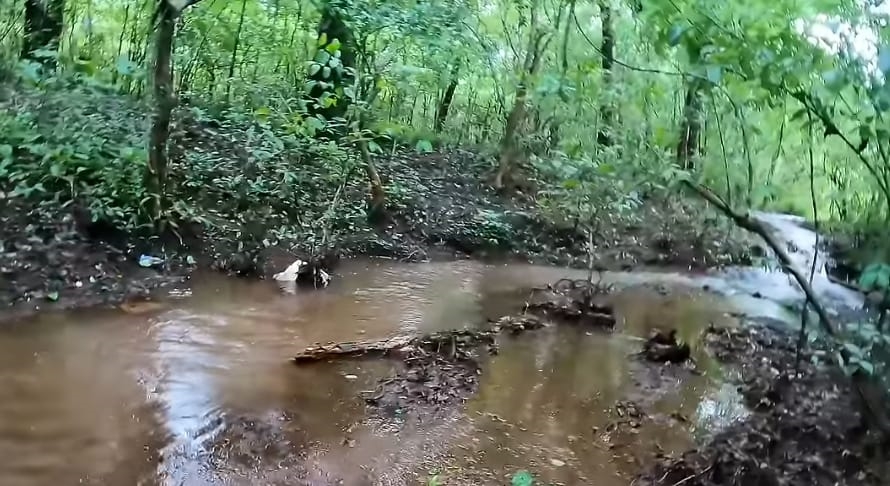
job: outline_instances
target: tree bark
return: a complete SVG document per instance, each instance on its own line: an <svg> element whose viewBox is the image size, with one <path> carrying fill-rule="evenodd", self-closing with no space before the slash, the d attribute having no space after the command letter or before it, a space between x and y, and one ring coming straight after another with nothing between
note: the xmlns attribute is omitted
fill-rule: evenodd
<svg viewBox="0 0 890 486"><path fill-rule="evenodd" d="M343 69L333 69L327 70L323 67L314 73L310 72L309 80L313 84L308 95L308 113L312 116L320 115L327 121L345 118L350 102L348 98L344 93L344 88L352 85L354 81L353 71L355 67L356 56L355 52L354 37L352 31L346 22L344 9L347 2L340 0L329 0L324 4L318 30L319 41L323 36L325 41L319 45L316 54L316 61L327 56L321 53L329 53L328 48L335 40L340 44L339 50L340 54L339 61ZM319 100L329 95L334 97L335 103L324 103Z"/></svg>
<svg viewBox="0 0 890 486"><path fill-rule="evenodd" d="M602 146L610 146L612 142L610 134L614 123L614 110L612 104L612 73L614 62L614 51L615 39L612 21L612 12L607 0L599 0L599 4L601 19L601 30L602 38L601 45L602 57L601 62L602 74L603 100L600 110L600 121L597 136L597 143Z"/></svg>
<svg viewBox="0 0 890 486"><path fill-rule="evenodd" d="M688 84L684 101L683 115L680 137L677 147L676 153L677 165L683 169L690 170L694 168L694 159L698 153L700 141L702 105L701 94L702 82L699 80L690 80Z"/></svg>
<svg viewBox="0 0 890 486"><path fill-rule="evenodd" d="M459 80L459 64L456 63L451 70L449 83L442 97L439 101L436 112L435 126L435 130L438 134L442 131L448 115Z"/></svg>
<svg viewBox="0 0 890 486"><path fill-rule="evenodd" d="M168 158L168 146L171 117L176 101L173 95L172 53L176 19L180 12L169 0L158 0L154 16L156 31L153 74L153 93L155 101L155 109L149 133L149 156L144 178L144 185L150 196L148 208L149 217L155 222L156 229L161 230L162 218L165 206ZM183 8L195 4L199 0L189 0Z"/></svg>
<svg viewBox="0 0 890 486"><path fill-rule="evenodd" d="M529 42L520 79L515 92L514 103L507 117L504 134L499 145L499 167L493 184L496 189L500 190L505 187L514 163L520 155L519 140L519 130L527 115L528 85L534 75L538 72L543 54L549 41L549 35L544 32L533 32L529 37Z"/></svg>
<svg viewBox="0 0 890 486"><path fill-rule="evenodd" d="M43 49L50 50L58 50L63 24L64 0L25 0L24 36L21 54L21 58L34 60L50 68L56 67L56 59L52 57L40 56L35 56L35 51Z"/></svg>

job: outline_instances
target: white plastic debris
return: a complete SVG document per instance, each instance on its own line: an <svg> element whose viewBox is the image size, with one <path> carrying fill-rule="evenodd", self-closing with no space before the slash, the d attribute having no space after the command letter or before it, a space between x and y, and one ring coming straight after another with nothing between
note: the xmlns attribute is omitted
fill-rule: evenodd
<svg viewBox="0 0 890 486"><path fill-rule="evenodd" d="M165 263L163 259L156 257L150 255L142 254L139 259L139 266L147 268Z"/></svg>
<svg viewBox="0 0 890 486"><path fill-rule="evenodd" d="M322 286L325 287L328 285L331 279L330 275L322 269L318 269L318 274L322 283Z"/></svg>
<svg viewBox="0 0 890 486"><path fill-rule="evenodd" d="M301 259L297 259L283 271L273 275L273 279L280 282L295 282L301 269L305 264Z"/></svg>

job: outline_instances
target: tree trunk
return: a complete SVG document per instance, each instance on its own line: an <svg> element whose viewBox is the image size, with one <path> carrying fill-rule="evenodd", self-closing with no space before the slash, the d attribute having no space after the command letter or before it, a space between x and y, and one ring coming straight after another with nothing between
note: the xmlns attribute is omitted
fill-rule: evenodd
<svg viewBox="0 0 890 486"><path fill-rule="evenodd" d="M43 49L52 51L58 49L63 26L63 20L64 0L25 0L24 38L20 57L37 61L50 68L56 67L56 58L34 55L35 51Z"/></svg>
<svg viewBox="0 0 890 486"><path fill-rule="evenodd" d="M128 25L130 10L130 6L128 3L125 7L123 25L122 24L120 35L119 35L115 62L118 62L120 60L123 48L124 39ZM117 85L118 75L118 69L114 69L112 73L112 85Z"/></svg>
<svg viewBox="0 0 890 486"><path fill-rule="evenodd" d="M614 121L614 110L612 104L612 71L614 63L614 32L612 24L612 12L607 0L599 0L601 20L601 27L602 39L601 44L602 58L601 62L602 72L602 78L603 102L600 109L600 121L597 136L597 143L602 146L609 146L612 142L610 135Z"/></svg>
<svg viewBox="0 0 890 486"><path fill-rule="evenodd" d="M687 88L684 103L683 116L680 137L676 151L677 165L686 170L690 170L694 168L694 159L698 153L701 131L701 116L702 108L701 91L702 83L698 80L691 80Z"/></svg>
<svg viewBox="0 0 890 486"><path fill-rule="evenodd" d="M316 63L334 55L328 49L335 41L339 43L339 63L343 68L329 68L330 61L323 64L322 68L310 74L309 79L312 85L308 95L308 113L312 116L319 115L328 121L345 118L350 101L344 94L344 88L352 85L355 77L350 73L355 67L356 58L353 33L346 23L344 10L346 2L342 0L329 0L324 4L318 30L319 41L324 38L325 42L321 43L316 52ZM324 102L327 96L333 96L333 101Z"/></svg>
<svg viewBox="0 0 890 486"><path fill-rule="evenodd" d="M518 131L519 126L525 118L527 110L526 106L527 94L527 89L525 84L520 84L517 88L515 95L514 103L506 122L504 135L501 140L499 148L499 168L494 183L495 189L503 189L505 186L505 181L508 177L514 161L518 158L519 154L518 141Z"/></svg>
<svg viewBox="0 0 890 486"><path fill-rule="evenodd" d="M442 97L439 101L436 112L435 129L436 133L441 133L448 115L459 80L459 64L455 64L451 70L449 83Z"/></svg>
<svg viewBox="0 0 890 486"><path fill-rule="evenodd" d="M174 103L172 95L172 55L176 10L167 0L159 0L158 8L153 77L153 90L155 101L155 111L150 129L149 154L148 166L145 175L145 186L152 198L149 213L153 221L159 222L165 205L165 190L167 175L167 145L169 137L171 115Z"/></svg>
<svg viewBox="0 0 890 486"><path fill-rule="evenodd" d="M386 218L385 206L386 200L386 193L381 179L375 165L372 160L367 141L363 139L359 142L360 152L364 168L369 182L370 194L370 198L368 202L368 220L373 223L382 223Z"/></svg>
<svg viewBox="0 0 890 486"><path fill-rule="evenodd" d="M226 82L226 88L225 97L227 101L230 101L231 85L233 79L239 44L244 21L247 0L242 0L241 10L239 20L237 27L232 51L229 65L228 76Z"/></svg>
<svg viewBox="0 0 890 486"><path fill-rule="evenodd" d="M540 68L541 59L549 41L549 34L542 32L532 32L529 37L529 43L523 66L523 71L515 93L514 102L506 121L505 130L499 145L499 167L493 184L496 189L501 190L505 187L514 163L520 155L519 138L519 130L527 115L528 83Z"/></svg>

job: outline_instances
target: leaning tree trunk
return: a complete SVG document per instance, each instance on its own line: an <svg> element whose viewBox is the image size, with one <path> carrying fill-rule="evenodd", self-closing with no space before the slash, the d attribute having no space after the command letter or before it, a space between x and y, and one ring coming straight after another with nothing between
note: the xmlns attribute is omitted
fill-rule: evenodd
<svg viewBox="0 0 890 486"><path fill-rule="evenodd" d="M609 146L612 142L610 135L614 121L614 109L611 101L613 96L611 92L612 86L612 73L614 62L614 53L615 39L612 21L612 12L607 0L599 0L601 19L601 31L602 35L601 48L602 87L605 94L602 96L603 102L600 109L600 121L597 136L597 143L602 146Z"/></svg>
<svg viewBox="0 0 890 486"><path fill-rule="evenodd" d="M436 112L435 127L435 131L438 133L442 131L449 112L450 108L459 80L459 64L455 64L451 70L449 83L442 97L439 101Z"/></svg>
<svg viewBox="0 0 890 486"><path fill-rule="evenodd" d="M35 51L44 49L52 51L57 50L63 27L63 20L64 0L25 0L24 36L21 54L22 58L35 60L49 67L54 67L56 62L55 58L48 56L35 56Z"/></svg>
<svg viewBox="0 0 890 486"><path fill-rule="evenodd" d="M312 86L308 94L308 112L310 116L320 116L329 121L345 118L350 101L343 93L345 88L353 84L354 76L350 73L354 70L356 57L353 34L344 17L345 0L329 0L324 4L318 30L319 40L325 40L320 43L316 53L315 61L322 65L317 69L310 69L309 80ZM325 102L326 97L334 96L334 102ZM338 59L335 55L338 50L340 54ZM340 48L334 49L338 43Z"/></svg>
<svg viewBox="0 0 890 486"><path fill-rule="evenodd" d="M698 153L701 133L701 127L702 103L701 94L702 82L699 80L691 80L687 88L684 102L683 115L680 137L677 147L676 154L677 164L684 169L689 170L694 169L694 159Z"/></svg>

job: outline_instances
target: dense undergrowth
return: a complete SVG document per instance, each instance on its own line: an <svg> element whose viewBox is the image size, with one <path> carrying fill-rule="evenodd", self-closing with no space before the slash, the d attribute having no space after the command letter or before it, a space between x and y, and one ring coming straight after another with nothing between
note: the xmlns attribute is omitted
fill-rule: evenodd
<svg viewBox="0 0 890 486"><path fill-rule="evenodd" d="M388 220L379 225L367 221L366 187L355 151L331 141L321 141L294 133L264 117L232 111L211 115L199 106L184 106L176 111L170 140L169 231L161 237L154 236L145 211L146 192L143 185L144 135L150 118L146 106L104 88L58 81L53 86L8 88L0 112L4 158L0 176L5 198L44 213L64 209L87 235L121 239L170 254L205 253L219 268L244 273L262 272L264 249L280 247L299 253L312 253L335 247L346 253L376 254L414 259L426 258L430 247L482 256L512 253L535 260L587 265L589 236L593 237L597 266L667 263L702 266L724 263L744 255L743 247L730 245L726 226L712 224L692 202L685 202L642 182L634 199L616 191L614 183L599 174L603 189L587 189L568 209L557 205L553 187L570 192L575 186L560 186L555 174L544 168L529 170L528 183L540 187L524 194L501 195L488 184L494 163L484 154L445 145L434 149L394 140L385 152L374 155L388 191ZM577 178L590 185L597 180L582 176Z"/></svg>

